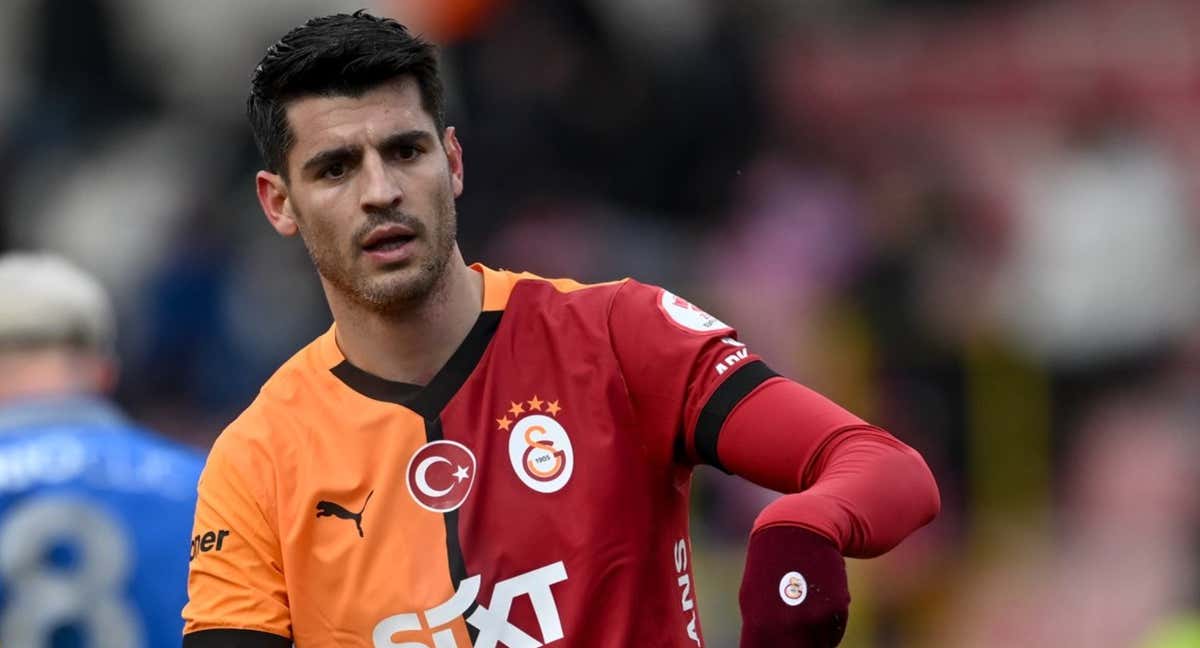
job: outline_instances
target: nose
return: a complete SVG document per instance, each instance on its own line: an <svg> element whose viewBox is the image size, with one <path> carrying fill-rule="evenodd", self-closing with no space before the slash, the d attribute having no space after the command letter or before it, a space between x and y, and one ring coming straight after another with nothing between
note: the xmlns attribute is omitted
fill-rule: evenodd
<svg viewBox="0 0 1200 648"><path fill-rule="evenodd" d="M362 180L361 205L363 211L370 212L387 211L396 209L403 202L404 194L399 178L399 174L390 169L378 153L373 151L365 156L362 163L363 167L361 173Z"/></svg>

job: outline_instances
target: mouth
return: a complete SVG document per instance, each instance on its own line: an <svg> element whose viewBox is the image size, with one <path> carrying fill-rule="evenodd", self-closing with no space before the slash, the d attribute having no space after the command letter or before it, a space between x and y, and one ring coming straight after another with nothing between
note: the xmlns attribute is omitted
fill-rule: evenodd
<svg viewBox="0 0 1200 648"><path fill-rule="evenodd" d="M375 242L363 246L364 251L371 252L378 252L398 249L407 243L413 240L414 236L410 236L400 235L402 236L387 237Z"/></svg>
<svg viewBox="0 0 1200 648"><path fill-rule="evenodd" d="M411 229L401 225L387 225L371 231L361 244L362 250L373 257L383 261L397 261L409 244L416 239L416 233Z"/></svg>
<svg viewBox="0 0 1200 648"><path fill-rule="evenodd" d="M373 229L362 242L362 248L366 251L378 251L397 248L414 239L416 234L409 228L401 225L389 225Z"/></svg>

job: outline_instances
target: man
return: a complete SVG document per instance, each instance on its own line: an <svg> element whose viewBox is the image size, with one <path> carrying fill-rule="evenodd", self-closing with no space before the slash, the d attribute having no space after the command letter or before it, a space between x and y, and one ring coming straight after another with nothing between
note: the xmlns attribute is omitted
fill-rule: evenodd
<svg viewBox="0 0 1200 648"><path fill-rule="evenodd" d="M835 646L844 631L849 598L842 555L869 556L884 552L937 514L937 489L921 457L890 436L766 367L727 326L668 291L629 280L593 286L466 265L455 242L455 198L463 191L463 153L454 128L445 126L434 49L396 23L361 13L313 19L271 47L255 72L247 110L268 169L256 175L258 197L269 222L282 236L300 235L319 273L335 322L331 329L284 364L246 411L219 436L201 479L194 534L225 539L192 562L184 645L264 647L402 646L406 648L663 647L703 646L694 600L687 512L692 466L707 463L789 494L763 510L751 539L741 597L744 647Z"/></svg>
<svg viewBox="0 0 1200 648"><path fill-rule="evenodd" d="M50 255L13 253L0 256L0 599L0 645L43 648L77 646L124 648L153 647L176 644L183 625L179 613L186 601L187 555L179 541L190 529L196 484L203 462L201 454L158 438L133 425L101 397L114 387L117 366L113 358L114 318L108 298L96 280L61 259Z"/></svg>

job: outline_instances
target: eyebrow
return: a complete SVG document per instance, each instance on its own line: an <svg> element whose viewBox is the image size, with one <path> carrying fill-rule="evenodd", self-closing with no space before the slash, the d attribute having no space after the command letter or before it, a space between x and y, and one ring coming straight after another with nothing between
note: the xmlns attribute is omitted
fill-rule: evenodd
<svg viewBox="0 0 1200 648"><path fill-rule="evenodd" d="M344 162L353 159L361 154L360 146L344 146L322 151L307 160L302 166L302 171L306 173L314 169L323 167L336 162Z"/></svg>
<svg viewBox="0 0 1200 648"><path fill-rule="evenodd" d="M319 152L307 160L302 166L302 171L307 172L334 163L352 160L361 155L361 147L354 145L334 148ZM389 135L380 143L379 148L386 151L405 146L409 146L421 143L426 143L433 140L433 135L425 130L414 129Z"/></svg>
<svg viewBox="0 0 1200 648"><path fill-rule="evenodd" d="M425 130L414 129L390 135L380 143L379 149L388 150L403 146L408 146L433 141L433 135Z"/></svg>

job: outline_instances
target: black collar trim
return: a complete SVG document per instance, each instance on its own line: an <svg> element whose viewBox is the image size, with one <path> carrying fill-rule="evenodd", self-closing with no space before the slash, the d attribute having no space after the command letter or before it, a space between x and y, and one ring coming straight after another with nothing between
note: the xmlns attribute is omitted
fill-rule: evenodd
<svg viewBox="0 0 1200 648"><path fill-rule="evenodd" d="M438 417L441 411L462 386L479 363L500 324L503 311L483 311L464 340L446 363L426 386L388 380L369 373L344 360L331 369L332 373L351 389L371 399L397 404L412 410L428 420Z"/></svg>

